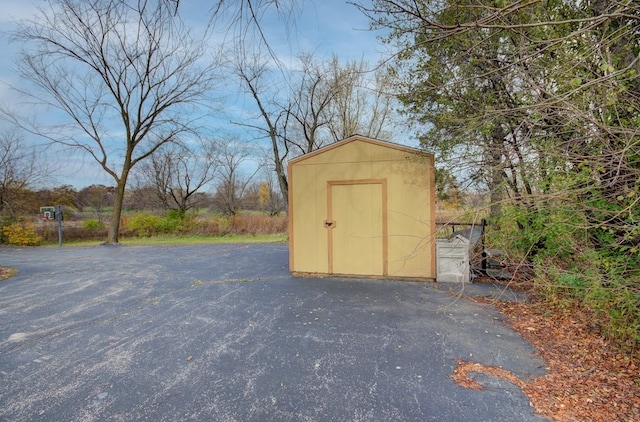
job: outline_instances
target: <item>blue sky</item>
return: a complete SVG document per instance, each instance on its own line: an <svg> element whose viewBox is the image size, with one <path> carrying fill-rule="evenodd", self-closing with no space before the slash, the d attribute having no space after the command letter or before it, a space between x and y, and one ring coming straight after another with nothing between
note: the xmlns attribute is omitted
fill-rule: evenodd
<svg viewBox="0 0 640 422"><path fill-rule="evenodd" d="M286 30L280 22L272 16L266 16L263 22L263 28L271 45L285 66L292 65L297 54L301 52L312 53L318 58L329 57L334 53L342 60L363 58L373 64L383 57L384 48L376 38L376 34L368 30L368 20L352 5L343 0L298 0L295 26ZM31 17L35 13L37 4L43 2L36 0L0 0L0 101L4 104L16 103L18 99L14 91L10 90L10 85L21 85L12 72L12 68L19 46L9 42L5 32L12 29L12 21ZM79 188L96 183L114 185L113 180L88 157L75 154L56 154L52 151L47 153L54 168L47 187L69 184ZM211 0L181 0L180 8L187 21L195 27L206 24ZM230 87L227 109L240 109L252 106L251 102L244 101L235 94L240 89ZM0 121L0 130L6 124Z"/></svg>

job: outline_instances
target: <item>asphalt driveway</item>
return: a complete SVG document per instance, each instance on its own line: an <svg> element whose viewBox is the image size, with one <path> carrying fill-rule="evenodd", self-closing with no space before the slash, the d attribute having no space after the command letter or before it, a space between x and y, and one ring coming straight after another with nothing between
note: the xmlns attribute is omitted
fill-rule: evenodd
<svg viewBox="0 0 640 422"><path fill-rule="evenodd" d="M18 275L0 283L0 421L182 421L538 421L525 395L516 386L504 380L476 374L486 389L478 392L460 387L450 378L458 359L500 366L524 379L543 373L544 363L536 357L531 346L500 322L500 315L490 306L468 301L447 292L452 286L412 282L351 279L299 279L288 276L288 246L280 244L131 247L0 248L0 265L18 268Z"/></svg>

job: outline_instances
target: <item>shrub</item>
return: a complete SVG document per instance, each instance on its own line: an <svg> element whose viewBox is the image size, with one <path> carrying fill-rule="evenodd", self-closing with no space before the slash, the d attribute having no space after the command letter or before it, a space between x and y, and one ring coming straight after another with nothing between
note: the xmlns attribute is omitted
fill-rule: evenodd
<svg viewBox="0 0 640 422"><path fill-rule="evenodd" d="M121 235L131 235L139 237L147 237L165 234L187 234L198 233L201 224L194 215L185 214L178 211L170 210L165 217L150 213L140 213L122 220L122 226Z"/></svg>
<svg viewBox="0 0 640 422"><path fill-rule="evenodd" d="M237 215L229 217L229 223L228 232L234 234L247 234L247 233L255 235L260 234L273 234L286 232L288 225L286 216L249 215Z"/></svg>
<svg viewBox="0 0 640 422"><path fill-rule="evenodd" d="M105 226L103 223L102 227L94 228L77 227L73 227L65 226L63 229L63 236L65 240L98 240L106 238L107 232L106 224Z"/></svg>
<svg viewBox="0 0 640 422"><path fill-rule="evenodd" d="M3 234L6 238L7 243L18 246L35 246L40 245L42 238L37 234L34 225L26 221L18 221L4 226L2 229Z"/></svg>
<svg viewBox="0 0 640 422"><path fill-rule="evenodd" d="M548 201L538 208L521 208L509 209L499 221L500 233L492 233L488 244L505 250L517 261L527 259L534 267L537 292L549 302L559 304L563 307L587 307L597 320L593 322L607 338L632 350L640 347L640 254L635 246L627 246L628 239L619 234L620 227L608 228L592 224L575 202Z"/></svg>
<svg viewBox="0 0 640 422"><path fill-rule="evenodd" d="M179 220L179 224L176 228L175 233L180 234L190 235L195 234L199 234L205 222L194 214L187 214Z"/></svg>
<svg viewBox="0 0 640 422"><path fill-rule="evenodd" d="M601 257L602 251L587 250L573 257L575 263L565 268L566 262L562 260L547 260L537 262L537 292L549 302L560 305L565 308L586 307L593 312L593 326L600 328L603 334L613 341L632 350L636 350L640 344L640 281L636 273L635 277L620 259L610 260Z"/></svg>
<svg viewBox="0 0 640 422"><path fill-rule="evenodd" d="M106 227L105 223L97 219L87 219L82 222L82 227L87 230L93 231L102 230Z"/></svg>
<svg viewBox="0 0 640 422"><path fill-rule="evenodd" d="M205 218L199 219L199 223L197 233L198 235L209 236L220 236L224 235L228 226L228 218L220 215L215 215Z"/></svg>
<svg viewBox="0 0 640 422"><path fill-rule="evenodd" d="M125 220L126 228L132 231L137 237L148 237L160 234L166 233L165 230L166 226L163 218L159 216L149 213L139 213Z"/></svg>

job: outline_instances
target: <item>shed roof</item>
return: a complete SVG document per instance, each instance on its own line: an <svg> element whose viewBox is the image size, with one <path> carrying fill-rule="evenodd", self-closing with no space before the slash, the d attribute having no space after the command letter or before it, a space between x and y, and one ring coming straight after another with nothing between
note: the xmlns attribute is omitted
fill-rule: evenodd
<svg viewBox="0 0 640 422"><path fill-rule="evenodd" d="M295 158L289 161L289 164L296 163L324 153L330 150L341 147L352 142L357 141L368 143L379 146L405 152L412 154L425 155L432 155L421 150L395 143L376 139L363 136L358 134L354 134L338 142L331 144Z"/></svg>

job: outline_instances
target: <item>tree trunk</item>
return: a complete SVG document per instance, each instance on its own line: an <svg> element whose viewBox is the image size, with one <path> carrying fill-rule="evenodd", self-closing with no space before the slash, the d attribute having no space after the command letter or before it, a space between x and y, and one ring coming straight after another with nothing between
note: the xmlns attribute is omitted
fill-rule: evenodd
<svg viewBox="0 0 640 422"><path fill-rule="evenodd" d="M125 158L121 175L119 179L117 179L117 183L111 218L107 235L106 244L117 244L118 242L120 222L122 211L127 181L130 170L133 165L131 159L133 148L130 148Z"/></svg>
<svg viewBox="0 0 640 422"><path fill-rule="evenodd" d="M126 182L126 177L124 177L119 179L117 184L114 201L112 214L107 235L106 244L117 244L118 242L119 229L121 216L124 197Z"/></svg>
<svg viewBox="0 0 640 422"><path fill-rule="evenodd" d="M500 216L502 209L501 205L504 198L503 191L504 187L503 184L505 176L502 166L502 162L504 134L503 129L500 123L496 123L492 134L490 147L488 164L489 168L489 176L488 185L490 192L490 217L495 218Z"/></svg>
<svg viewBox="0 0 640 422"><path fill-rule="evenodd" d="M287 175L282 164L279 160L276 160L276 170L279 186L284 203L285 207L285 210L288 210L288 184Z"/></svg>

